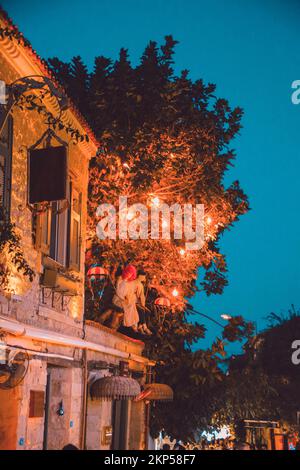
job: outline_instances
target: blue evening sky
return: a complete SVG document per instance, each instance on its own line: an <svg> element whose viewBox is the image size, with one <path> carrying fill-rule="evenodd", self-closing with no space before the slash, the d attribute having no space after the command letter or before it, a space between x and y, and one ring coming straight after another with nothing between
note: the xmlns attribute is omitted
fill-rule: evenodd
<svg viewBox="0 0 300 470"><path fill-rule="evenodd" d="M68 61L73 55L81 55L88 65L92 66L94 56L101 55L116 58L120 47L128 48L132 60L135 64L150 39L161 43L165 34L171 34L180 42L176 50L176 70L189 69L192 79L202 78L217 85L217 95L228 99L232 106L242 106L245 112L241 134L234 143L237 153L235 167L228 174L226 181L239 179L250 200L252 210L240 220L233 229L225 234L221 241L221 249L227 256L229 271L229 285L222 296L205 297L201 292L193 301L195 308L216 318L222 313L241 314L250 319L257 320L259 329L264 325L263 317L270 312L285 310L293 303L300 307L300 282L298 266L300 259L299 186L300 160L300 107L291 103L291 82L300 78L300 2L293 0L75 0L53 0L47 3L36 0L3 0L2 5L41 56L45 58L56 56ZM203 320L208 329L209 342L219 332L217 326Z"/></svg>

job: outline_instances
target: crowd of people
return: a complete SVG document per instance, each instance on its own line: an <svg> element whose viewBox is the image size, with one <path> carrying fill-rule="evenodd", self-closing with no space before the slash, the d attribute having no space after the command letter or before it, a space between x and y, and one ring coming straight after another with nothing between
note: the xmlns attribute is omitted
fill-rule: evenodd
<svg viewBox="0 0 300 470"><path fill-rule="evenodd" d="M249 443L236 440L235 438L230 437L226 438L214 439L211 440L203 439L197 444L185 443L181 441L177 441L173 444L174 443L165 443L161 445L161 450L193 450L191 451L199 450L203 451L210 450L224 451L235 450L256 450ZM267 450L266 446L261 450Z"/></svg>
<svg viewBox="0 0 300 470"><path fill-rule="evenodd" d="M170 442L166 442L161 444L161 450L167 451L170 450L179 450L205 451L209 450L218 451L229 451L234 450L243 451L270 450L266 443L260 443L260 445L251 444L245 441L239 440L231 436L231 437L216 439L209 440L205 439L201 439L199 443L195 444L187 443L180 441ZM289 445L289 450L300 450L300 438L299 435L294 443Z"/></svg>

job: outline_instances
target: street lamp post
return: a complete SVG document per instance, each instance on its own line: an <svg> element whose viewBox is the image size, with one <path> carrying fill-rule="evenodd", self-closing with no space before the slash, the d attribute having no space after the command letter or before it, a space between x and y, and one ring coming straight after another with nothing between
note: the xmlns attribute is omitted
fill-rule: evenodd
<svg viewBox="0 0 300 470"><path fill-rule="evenodd" d="M195 313L207 319L208 319L216 324L222 328L224 328L224 325L218 321L208 315L205 314L198 311L193 308L188 308L190 309L186 309L191 313Z"/></svg>

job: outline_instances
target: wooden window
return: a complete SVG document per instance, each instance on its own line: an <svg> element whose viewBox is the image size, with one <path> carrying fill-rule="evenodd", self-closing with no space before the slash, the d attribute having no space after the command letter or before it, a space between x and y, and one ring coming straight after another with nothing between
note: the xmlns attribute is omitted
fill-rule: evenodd
<svg viewBox="0 0 300 470"><path fill-rule="evenodd" d="M51 220L51 216L50 209L48 209L44 212L43 212L37 216L36 227L36 248L40 249L44 254L49 255L50 253L50 238Z"/></svg>
<svg viewBox="0 0 300 470"><path fill-rule="evenodd" d="M57 202L53 202L51 208L51 217L50 240L50 257L58 263L63 266L67 266L68 235L69 211L66 207L66 201L59 201Z"/></svg>
<svg viewBox="0 0 300 470"><path fill-rule="evenodd" d="M36 418L43 417L44 415L45 391L40 391L30 390L30 394L29 413L29 418Z"/></svg>
<svg viewBox="0 0 300 470"><path fill-rule="evenodd" d="M80 270L80 261L81 239L81 208L82 204L81 202L82 198L80 193L73 187L71 187L71 197L70 220L70 243L69 264L72 269Z"/></svg>
<svg viewBox="0 0 300 470"><path fill-rule="evenodd" d="M11 186L11 174L12 152L13 123L12 118L10 115L7 120L3 130L0 136L0 220L4 218L8 218L10 210Z"/></svg>
<svg viewBox="0 0 300 470"><path fill-rule="evenodd" d="M68 266L73 269L80 270L81 232L81 222L82 200L81 193L74 188L70 181L67 188L67 201L59 201L51 203L51 207L47 211L40 214L37 221L36 240L36 247L58 263L66 267Z"/></svg>

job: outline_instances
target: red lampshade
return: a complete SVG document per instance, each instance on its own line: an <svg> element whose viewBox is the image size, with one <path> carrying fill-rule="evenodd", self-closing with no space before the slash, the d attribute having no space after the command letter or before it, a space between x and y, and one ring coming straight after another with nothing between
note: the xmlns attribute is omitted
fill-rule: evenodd
<svg viewBox="0 0 300 470"><path fill-rule="evenodd" d="M99 265L93 265L88 269L87 273L87 277L91 279L92 278L97 278L109 275L108 270L104 268Z"/></svg>
<svg viewBox="0 0 300 470"><path fill-rule="evenodd" d="M159 297L155 300L154 304L160 306L170 307L171 305L171 303L169 299L164 297Z"/></svg>

